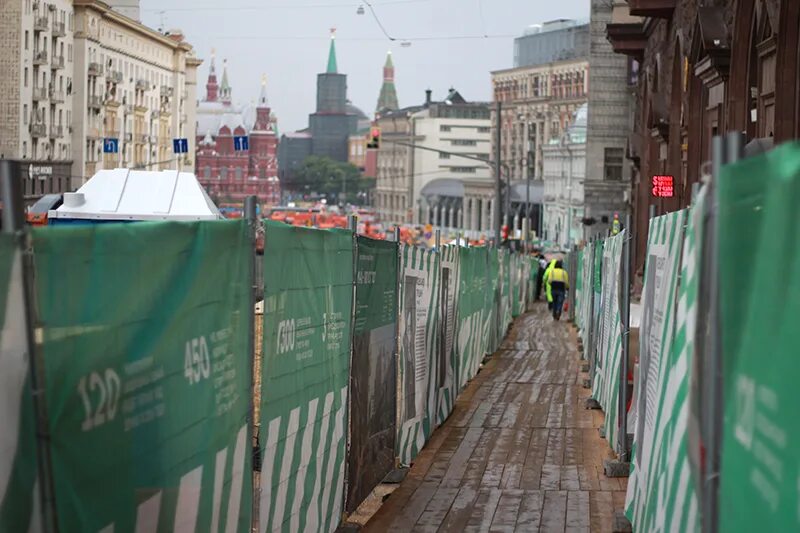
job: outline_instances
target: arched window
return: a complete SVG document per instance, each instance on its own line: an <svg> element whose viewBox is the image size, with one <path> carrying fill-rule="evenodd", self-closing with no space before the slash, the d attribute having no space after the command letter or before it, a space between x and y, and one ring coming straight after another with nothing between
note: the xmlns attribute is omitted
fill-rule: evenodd
<svg viewBox="0 0 800 533"><path fill-rule="evenodd" d="M755 15L750 40L750 52L748 70L748 117L746 130L748 139L770 137L774 136L775 126L775 104L777 45L777 41L768 12L764 2L760 0L756 6Z"/></svg>

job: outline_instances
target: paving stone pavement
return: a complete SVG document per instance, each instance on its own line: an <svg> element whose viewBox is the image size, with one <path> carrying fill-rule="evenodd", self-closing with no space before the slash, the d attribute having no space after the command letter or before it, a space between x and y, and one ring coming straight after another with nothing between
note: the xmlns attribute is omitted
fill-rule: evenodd
<svg viewBox="0 0 800 533"><path fill-rule="evenodd" d="M590 393L583 387L574 329L566 321L554 322L543 304L537 304L531 312L517 319L501 350L488 359L480 373L468 385L457 400L454 412L434 434L416 459L404 480L366 525L365 531L460 532L611 532L614 513L624 507L626 480L605 477L602 460L613 457L608 444L597 431L603 421L603 412L584 409L584 400Z"/></svg>

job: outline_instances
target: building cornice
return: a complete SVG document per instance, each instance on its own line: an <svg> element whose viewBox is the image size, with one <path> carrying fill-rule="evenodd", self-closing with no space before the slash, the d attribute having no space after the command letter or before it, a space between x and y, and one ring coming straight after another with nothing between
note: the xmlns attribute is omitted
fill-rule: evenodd
<svg viewBox="0 0 800 533"><path fill-rule="evenodd" d="M181 50L188 52L193 49L190 43L183 41L176 41L165 35L112 9L109 5L99 0L73 0L73 6L75 10L81 9L92 10L98 13L101 17L132 31L144 37L158 42L161 44L176 50Z"/></svg>

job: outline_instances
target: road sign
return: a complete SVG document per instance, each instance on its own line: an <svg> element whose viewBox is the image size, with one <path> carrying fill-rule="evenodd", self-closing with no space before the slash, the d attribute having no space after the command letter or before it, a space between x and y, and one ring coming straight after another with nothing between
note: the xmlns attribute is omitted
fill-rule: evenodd
<svg viewBox="0 0 800 533"><path fill-rule="evenodd" d="M104 138L103 143L103 153L118 153L119 149L119 140L116 138Z"/></svg>
<svg viewBox="0 0 800 533"><path fill-rule="evenodd" d="M249 136L234 136L234 147L235 151L245 151L249 150Z"/></svg>
<svg viewBox="0 0 800 533"><path fill-rule="evenodd" d="M173 150L175 154L184 153L188 153L188 138L174 138L173 141Z"/></svg>

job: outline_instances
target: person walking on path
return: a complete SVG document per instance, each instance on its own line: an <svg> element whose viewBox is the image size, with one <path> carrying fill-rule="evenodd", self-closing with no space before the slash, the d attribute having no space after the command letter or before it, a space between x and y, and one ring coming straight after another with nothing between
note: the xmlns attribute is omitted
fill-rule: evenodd
<svg viewBox="0 0 800 533"><path fill-rule="evenodd" d="M554 268L558 260L553 259L549 264L545 270L543 277L543 282L545 286L545 291L548 304L548 310L553 311L553 298L549 281L549 276L551 272Z"/></svg>
<svg viewBox="0 0 800 533"><path fill-rule="evenodd" d="M548 263L543 253L539 253L537 257L537 261L538 267L536 275L536 285L535 300L539 300L541 297L541 293L543 285L543 280L544 274L548 266Z"/></svg>
<svg viewBox="0 0 800 533"><path fill-rule="evenodd" d="M560 320L561 315L567 291L569 287L568 272L564 270L562 261L558 260L545 276L547 284L548 294L552 302L552 311L554 320Z"/></svg>

